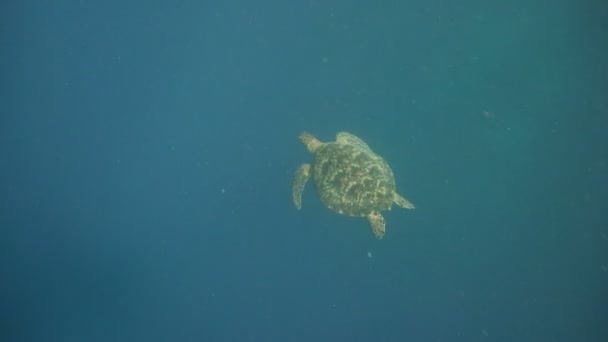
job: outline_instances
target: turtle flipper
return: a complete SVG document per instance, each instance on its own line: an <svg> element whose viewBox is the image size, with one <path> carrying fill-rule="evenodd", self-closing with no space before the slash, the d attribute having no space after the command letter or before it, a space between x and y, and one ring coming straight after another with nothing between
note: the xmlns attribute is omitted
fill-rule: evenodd
<svg viewBox="0 0 608 342"><path fill-rule="evenodd" d="M308 132L302 132L299 137L301 141L305 144L310 153L315 153L318 148L322 145L322 143Z"/></svg>
<svg viewBox="0 0 608 342"><path fill-rule="evenodd" d="M297 170L294 178L292 195L294 204L297 209L301 209L302 199L301 200L303 190L306 183L309 177L310 173L310 164L302 164Z"/></svg>
<svg viewBox="0 0 608 342"><path fill-rule="evenodd" d="M394 193L393 199L394 203L395 203L399 206L406 209L415 209L415 205L403 197L396 193Z"/></svg>
<svg viewBox="0 0 608 342"><path fill-rule="evenodd" d="M367 217L371 228L374 235L377 239L382 239L382 238L385 233L385 221L382 215L378 212L373 212L367 215Z"/></svg>

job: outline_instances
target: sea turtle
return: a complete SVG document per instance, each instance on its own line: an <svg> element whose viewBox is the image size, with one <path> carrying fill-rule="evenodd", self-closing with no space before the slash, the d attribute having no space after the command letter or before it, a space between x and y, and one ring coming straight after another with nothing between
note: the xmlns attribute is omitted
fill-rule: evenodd
<svg viewBox="0 0 608 342"><path fill-rule="evenodd" d="M293 187L293 202L298 211L301 207L301 198L304 187L310 175L312 175L316 188L324 204L331 209L341 214L349 216L367 217L373 233L376 238L381 239L385 232L385 221L380 211L390 210L393 203L407 209L414 209L414 205L397 193L393 172L383 158L374 153L364 141L352 134L344 132L337 133L335 142L321 142L305 131L299 137L310 152L314 154L314 163L310 164L302 164L296 172Z"/></svg>

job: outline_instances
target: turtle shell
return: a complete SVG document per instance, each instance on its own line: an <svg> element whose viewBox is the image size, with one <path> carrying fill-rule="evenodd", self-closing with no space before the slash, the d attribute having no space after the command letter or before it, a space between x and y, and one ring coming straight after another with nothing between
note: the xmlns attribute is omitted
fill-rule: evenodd
<svg viewBox="0 0 608 342"><path fill-rule="evenodd" d="M316 188L323 202L331 209L339 213L350 216L365 216L371 213L390 209L392 205L396 188L393 172L385 161L365 146L355 144L325 143L315 153L312 173Z"/></svg>

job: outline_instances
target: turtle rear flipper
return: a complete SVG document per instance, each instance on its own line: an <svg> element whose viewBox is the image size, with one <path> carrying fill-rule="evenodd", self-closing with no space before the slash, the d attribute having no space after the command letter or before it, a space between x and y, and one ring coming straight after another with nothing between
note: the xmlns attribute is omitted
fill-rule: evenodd
<svg viewBox="0 0 608 342"><path fill-rule="evenodd" d="M302 164L296 172L294 179L292 195L294 204L297 209L301 209L302 199L301 200L303 190L306 183L310 175L310 164Z"/></svg>
<svg viewBox="0 0 608 342"><path fill-rule="evenodd" d="M394 196L393 201L399 206L406 209L415 209L415 205L403 197L396 193L394 193Z"/></svg>
<svg viewBox="0 0 608 342"><path fill-rule="evenodd" d="M367 217L371 228L374 235L377 239L382 239L382 238L385 233L385 221L382 215L378 212L373 212L367 215Z"/></svg>

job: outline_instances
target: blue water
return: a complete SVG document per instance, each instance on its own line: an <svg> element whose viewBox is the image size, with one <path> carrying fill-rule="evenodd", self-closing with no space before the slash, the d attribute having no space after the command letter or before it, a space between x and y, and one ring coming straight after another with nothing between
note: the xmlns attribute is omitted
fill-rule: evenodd
<svg viewBox="0 0 608 342"><path fill-rule="evenodd" d="M607 6L597 1L512 1L500 6L486 1L82 1L15 1L0 5L0 323L1 341L608 341L608 96ZM323 206L311 183L306 187L300 212L291 203L292 176L298 166L313 159L296 137L305 130L328 142L341 130L359 135L392 165L399 191L416 205L416 209L386 211L387 231L383 240L375 240L365 219L339 216Z"/></svg>

